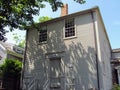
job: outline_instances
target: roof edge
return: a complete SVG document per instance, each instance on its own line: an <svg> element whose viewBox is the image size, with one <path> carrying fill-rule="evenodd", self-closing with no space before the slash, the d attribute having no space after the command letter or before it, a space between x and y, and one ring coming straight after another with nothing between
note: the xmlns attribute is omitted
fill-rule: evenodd
<svg viewBox="0 0 120 90"><path fill-rule="evenodd" d="M50 20L43 22L38 23L31 26L26 27L27 31L28 30L32 28L35 28L37 26L46 24L53 23L59 21L68 17L68 18L72 16L76 16L88 13L95 10L100 9L98 8L100 7L97 6L87 9L77 12L63 16L54 18Z"/></svg>
<svg viewBox="0 0 120 90"><path fill-rule="evenodd" d="M120 48L115 48L117 49L112 49L112 53L120 52Z"/></svg>
<svg viewBox="0 0 120 90"><path fill-rule="evenodd" d="M111 51L112 49L109 38L107 32L103 19L101 14L100 11L99 7L95 9L98 11L98 12L101 22L103 26L106 37L109 44Z"/></svg>

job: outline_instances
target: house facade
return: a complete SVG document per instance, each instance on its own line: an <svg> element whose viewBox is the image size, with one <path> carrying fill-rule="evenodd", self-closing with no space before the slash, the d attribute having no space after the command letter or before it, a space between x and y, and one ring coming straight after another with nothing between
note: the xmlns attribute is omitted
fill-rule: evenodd
<svg viewBox="0 0 120 90"><path fill-rule="evenodd" d="M13 59L17 60L22 61L24 52L24 49L17 46L13 44L5 42L0 41L0 64L2 64L3 63L5 59Z"/></svg>
<svg viewBox="0 0 120 90"><path fill-rule="evenodd" d="M116 84L120 85L120 48L116 49L113 49L112 52L112 58L111 62L112 68L113 79L113 83Z"/></svg>
<svg viewBox="0 0 120 90"><path fill-rule="evenodd" d="M24 64L22 82L22 89L25 90L110 90L112 86L112 78L110 61L111 57L111 48L107 35L104 24L103 23L101 15L98 7L95 7L90 9L79 12L72 14L63 16L46 22L40 23L38 24L37 28L32 27L28 28L26 38L26 47L24 59Z"/></svg>
<svg viewBox="0 0 120 90"><path fill-rule="evenodd" d="M5 60L7 53L6 55L6 51L5 47L3 47L0 43L0 63L1 65L4 61L4 58Z"/></svg>

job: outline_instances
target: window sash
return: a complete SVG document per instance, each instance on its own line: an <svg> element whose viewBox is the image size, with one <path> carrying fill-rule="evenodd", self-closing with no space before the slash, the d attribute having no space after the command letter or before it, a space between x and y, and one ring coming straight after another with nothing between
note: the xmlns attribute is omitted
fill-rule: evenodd
<svg viewBox="0 0 120 90"><path fill-rule="evenodd" d="M64 31L65 35L64 36L66 37L64 38L75 36L75 29L74 18L70 19L65 21L65 33Z"/></svg>
<svg viewBox="0 0 120 90"><path fill-rule="evenodd" d="M47 41L47 30L45 29L41 30L39 32L39 42L42 42Z"/></svg>

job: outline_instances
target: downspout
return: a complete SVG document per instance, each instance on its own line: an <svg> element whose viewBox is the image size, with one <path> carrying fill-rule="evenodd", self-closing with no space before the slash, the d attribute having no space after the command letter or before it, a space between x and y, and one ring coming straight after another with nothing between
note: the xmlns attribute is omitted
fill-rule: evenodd
<svg viewBox="0 0 120 90"><path fill-rule="evenodd" d="M94 36L95 45L96 51L96 63L97 75L98 86L98 90L100 90L100 80L99 71L99 67L98 62L99 64L98 57L98 50L97 41L96 37L97 39L96 33L95 20L94 16L93 11L91 11L91 15L93 24Z"/></svg>
<svg viewBox="0 0 120 90"><path fill-rule="evenodd" d="M25 72L25 59L26 59L26 49L27 49L27 36L28 36L28 33L26 32L26 37L25 38L26 43L25 43L25 51L24 51L24 57L23 57L23 61L22 61L21 81L20 81L21 83L20 83L20 89L22 90L23 87L23 77L24 77L24 72ZM27 30L26 30L27 31Z"/></svg>

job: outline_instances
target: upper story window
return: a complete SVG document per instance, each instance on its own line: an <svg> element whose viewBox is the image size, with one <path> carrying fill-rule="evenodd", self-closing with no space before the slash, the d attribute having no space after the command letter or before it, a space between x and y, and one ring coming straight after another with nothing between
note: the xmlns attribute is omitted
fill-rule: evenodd
<svg viewBox="0 0 120 90"><path fill-rule="evenodd" d="M74 18L70 19L69 19L65 21L65 38L75 36L75 27Z"/></svg>
<svg viewBox="0 0 120 90"><path fill-rule="evenodd" d="M39 42L43 42L47 41L47 28L41 28L39 32Z"/></svg>

